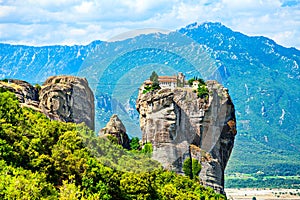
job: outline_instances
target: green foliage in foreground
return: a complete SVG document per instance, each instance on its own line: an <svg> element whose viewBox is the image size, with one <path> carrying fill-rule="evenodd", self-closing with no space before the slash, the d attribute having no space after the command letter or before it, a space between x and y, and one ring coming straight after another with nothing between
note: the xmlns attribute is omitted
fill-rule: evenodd
<svg viewBox="0 0 300 200"><path fill-rule="evenodd" d="M94 132L90 131L86 126L49 120L42 114L26 108L21 108L14 94L7 92L1 92L0 97L0 194L0 199L112 199L116 200L123 199L225 199L225 197L216 193L211 189L203 187L196 181L174 173L162 170L158 163L152 160L142 153L135 153L125 150L120 146L112 144L109 139L96 137Z"/></svg>

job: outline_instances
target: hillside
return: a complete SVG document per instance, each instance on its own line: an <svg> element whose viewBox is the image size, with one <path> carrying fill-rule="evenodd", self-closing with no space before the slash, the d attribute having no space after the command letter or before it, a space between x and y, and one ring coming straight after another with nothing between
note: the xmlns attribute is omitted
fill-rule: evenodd
<svg viewBox="0 0 300 200"><path fill-rule="evenodd" d="M87 46L82 46L78 45L74 46L50 46L38 47L19 45L0 44L0 79L7 78L11 78L23 80L30 82L33 84L37 83L41 83L45 81L50 75L64 74L75 75L80 69L80 67L89 53L93 52L93 50L97 44L101 43L100 41L96 41Z"/></svg>
<svg viewBox="0 0 300 200"><path fill-rule="evenodd" d="M184 176L162 170L156 162L151 160L147 154L124 150L121 146L115 145L107 139L96 137L94 132L83 125L78 125L50 120L44 115L27 108L21 108L17 99L13 93L5 91L0 91L0 141L1 145L0 152L0 199L7 199L123 199L208 199L212 198L225 199L223 195L214 193L212 189L206 189L196 181Z"/></svg>
<svg viewBox="0 0 300 200"><path fill-rule="evenodd" d="M32 47L1 44L0 61L0 78L22 78L32 83L43 82L47 76L61 74L76 74L87 78L96 96L96 129L99 129L105 125L113 113L117 113L125 125L131 136L141 136L138 124L138 114L135 109L135 101L140 83L147 78L154 69L159 75L176 74L180 71L189 76L198 76L207 79L216 79L229 89L236 109L238 133L234 150L227 169L227 174L231 177L235 177L239 173L254 175L260 171L267 176L289 175L294 176L300 174L300 163L299 116L300 110L299 87L299 75L300 51L293 48L286 48L265 37L250 37L230 29L218 23L207 23L203 24L192 24L175 32L167 34L158 34L141 35L134 38L115 42L95 42L87 46L72 46ZM268 159L268 165L264 161Z"/></svg>

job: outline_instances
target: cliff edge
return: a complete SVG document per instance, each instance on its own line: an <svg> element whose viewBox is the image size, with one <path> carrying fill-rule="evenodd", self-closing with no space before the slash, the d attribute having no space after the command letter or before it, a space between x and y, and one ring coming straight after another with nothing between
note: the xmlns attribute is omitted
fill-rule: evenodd
<svg viewBox="0 0 300 200"><path fill-rule="evenodd" d="M153 146L153 159L157 160L167 169L172 170L178 173L183 173L183 163L188 158L193 158L198 160L202 166L199 176L200 180L204 185L212 187L216 191L224 194L224 171L232 150L236 133L236 122L234 106L228 93L228 90L216 81L206 81L208 92L207 97L199 98L194 88L180 88L182 87L160 89L143 94L143 87L141 87L136 104L136 107L140 115L140 126L143 134L142 139L143 143L151 142Z"/></svg>

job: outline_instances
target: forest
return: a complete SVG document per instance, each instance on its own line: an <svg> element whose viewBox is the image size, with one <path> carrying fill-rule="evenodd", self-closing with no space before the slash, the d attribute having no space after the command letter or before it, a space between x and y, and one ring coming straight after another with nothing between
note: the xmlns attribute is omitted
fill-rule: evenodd
<svg viewBox="0 0 300 200"><path fill-rule="evenodd" d="M192 179L188 177L164 170L159 163L151 159L151 151L126 150L113 142L109 138L99 137L83 124L66 123L48 119L44 114L25 107L21 107L15 95L8 91L0 91L0 199L112 199L116 200L143 199L160 199L164 200L171 199L202 199L227 199L224 195L215 193L213 189L202 186L196 178Z"/></svg>

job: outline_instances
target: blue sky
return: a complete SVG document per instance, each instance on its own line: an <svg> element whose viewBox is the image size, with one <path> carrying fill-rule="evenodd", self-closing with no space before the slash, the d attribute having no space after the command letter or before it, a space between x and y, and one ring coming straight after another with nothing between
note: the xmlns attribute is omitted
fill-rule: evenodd
<svg viewBox="0 0 300 200"><path fill-rule="evenodd" d="M271 38L283 46L300 48L300 0L183 0L83 0L0 0L0 42L16 44L41 45L66 44L68 45L77 44L87 44L94 40L107 40L119 34L137 29L152 28L175 30L194 22L220 22L232 29L248 35L262 35Z"/></svg>

